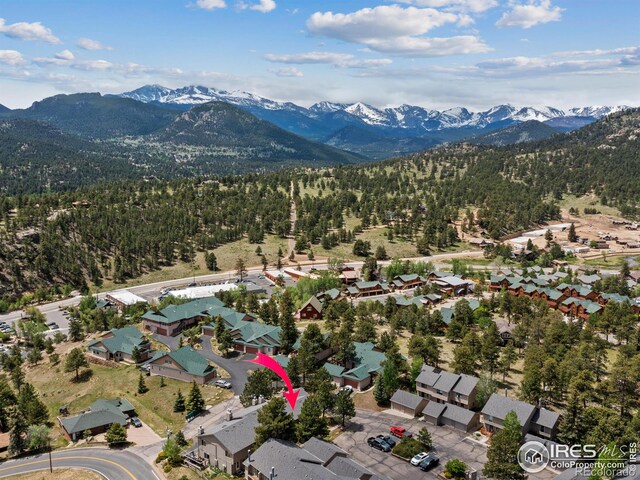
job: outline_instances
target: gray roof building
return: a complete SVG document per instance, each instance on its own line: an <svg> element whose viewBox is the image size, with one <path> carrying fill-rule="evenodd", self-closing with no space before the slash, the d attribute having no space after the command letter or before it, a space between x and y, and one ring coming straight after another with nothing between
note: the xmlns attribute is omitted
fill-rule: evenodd
<svg viewBox="0 0 640 480"><path fill-rule="evenodd" d="M503 421L509 412L514 411L520 424L527 429L536 411L536 407L528 403L513 399L494 393L487 402L481 412L483 416Z"/></svg>

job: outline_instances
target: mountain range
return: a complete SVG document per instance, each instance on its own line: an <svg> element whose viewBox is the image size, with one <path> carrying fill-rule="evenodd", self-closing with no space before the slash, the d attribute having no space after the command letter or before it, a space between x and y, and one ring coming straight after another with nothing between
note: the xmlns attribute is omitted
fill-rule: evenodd
<svg viewBox="0 0 640 480"><path fill-rule="evenodd" d="M377 108L361 102L349 103L318 102L307 108L288 102L279 102L250 93L241 91L230 92L202 86L189 86L171 89L158 85L147 85L119 96L142 102L187 109L194 105L215 101L230 103L246 110L260 118L298 135L375 158L382 158L423 149L433 145L484 134L490 131L533 120L544 123L558 131L568 131L579 128L607 115L629 108L625 106L593 106L577 107L564 110L548 106L539 108L528 106L499 105L483 111L472 111L462 106L441 111L412 105L403 105L391 108Z"/></svg>

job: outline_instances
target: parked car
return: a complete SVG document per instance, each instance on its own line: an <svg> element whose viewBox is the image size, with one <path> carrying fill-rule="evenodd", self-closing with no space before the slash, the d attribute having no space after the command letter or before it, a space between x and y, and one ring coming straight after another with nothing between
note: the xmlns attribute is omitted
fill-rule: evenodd
<svg viewBox="0 0 640 480"><path fill-rule="evenodd" d="M367 441L367 442L371 447L379 450L385 452L390 452L391 449L387 443L378 438L374 437L369 437Z"/></svg>
<svg viewBox="0 0 640 480"><path fill-rule="evenodd" d="M390 434L399 438L411 438L413 437L412 433L407 430L403 427L397 426L390 426Z"/></svg>
<svg viewBox="0 0 640 480"><path fill-rule="evenodd" d="M354 388L352 386L348 385L341 388L340 391L344 391L348 393L350 395L354 392Z"/></svg>
<svg viewBox="0 0 640 480"><path fill-rule="evenodd" d="M150 376L150 372L151 368L150 364L146 364L141 366L140 365L139 370L142 372L146 373L147 376Z"/></svg>
<svg viewBox="0 0 640 480"><path fill-rule="evenodd" d="M138 417L132 417L130 420L131 424L135 427L138 428L142 427L142 423Z"/></svg>
<svg viewBox="0 0 640 480"><path fill-rule="evenodd" d="M385 442L389 445L392 450L394 446L395 446L397 442L392 438L389 436L381 435L379 435L375 438L378 438Z"/></svg>
<svg viewBox="0 0 640 480"><path fill-rule="evenodd" d="M419 467L422 471L427 471L433 468L439 464L439 458L433 454L429 454L420 462Z"/></svg>
<svg viewBox="0 0 640 480"><path fill-rule="evenodd" d="M421 452L416 455L412 458L410 462L413 466L417 466L428 456L428 452Z"/></svg>
<svg viewBox="0 0 640 480"><path fill-rule="evenodd" d="M59 327L58 324L54 322L50 322L50 323L46 325L52 330L56 330L60 328Z"/></svg>
<svg viewBox="0 0 640 480"><path fill-rule="evenodd" d="M215 379L214 385L221 388L230 389L232 386L230 382L226 380L222 379L217 379L216 381Z"/></svg>

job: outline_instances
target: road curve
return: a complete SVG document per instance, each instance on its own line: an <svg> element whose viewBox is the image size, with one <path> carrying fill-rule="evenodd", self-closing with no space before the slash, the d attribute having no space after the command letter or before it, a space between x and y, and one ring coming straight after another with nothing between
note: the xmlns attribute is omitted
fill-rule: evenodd
<svg viewBox="0 0 640 480"><path fill-rule="evenodd" d="M53 468L67 468L88 470L99 474L108 480L135 480L160 479L151 466L140 457L128 451L99 448L83 448L52 452L52 458ZM5 478L34 471L49 470L49 454L40 454L0 463L0 478Z"/></svg>

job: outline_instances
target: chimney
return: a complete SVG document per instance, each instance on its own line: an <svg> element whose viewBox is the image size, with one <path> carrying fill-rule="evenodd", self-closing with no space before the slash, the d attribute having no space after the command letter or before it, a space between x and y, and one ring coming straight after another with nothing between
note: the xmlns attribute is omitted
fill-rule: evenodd
<svg viewBox="0 0 640 480"><path fill-rule="evenodd" d="M226 417L227 421L229 421L233 420L233 414L231 409L229 407L226 412Z"/></svg>
<svg viewBox="0 0 640 480"><path fill-rule="evenodd" d="M274 480L275 478L275 467L272 467L270 472L269 479L270 480Z"/></svg>
<svg viewBox="0 0 640 480"><path fill-rule="evenodd" d="M257 405L258 401L257 397L254 396L252 399L252 404L253 406Z"/></svg>
<svg viewBox="0 0 640 480"><path fill-rule="evenodd" d="M251 449L248 449L248 453L247 460L250 464L251 461Z"/></svg>
<svg viewBox="0 0 640 480"><path fill-rule="evenodd" d="M200 425L199 428L199 435L203 435L204 433L204 429L202 425Z"/></svg>
<svg viewBox="0 0 640 480"><path fill-rule="evenodd" d="M265 402L265 399L263 395L260 395L258 400L258 404L261 404Z"/></svg>

